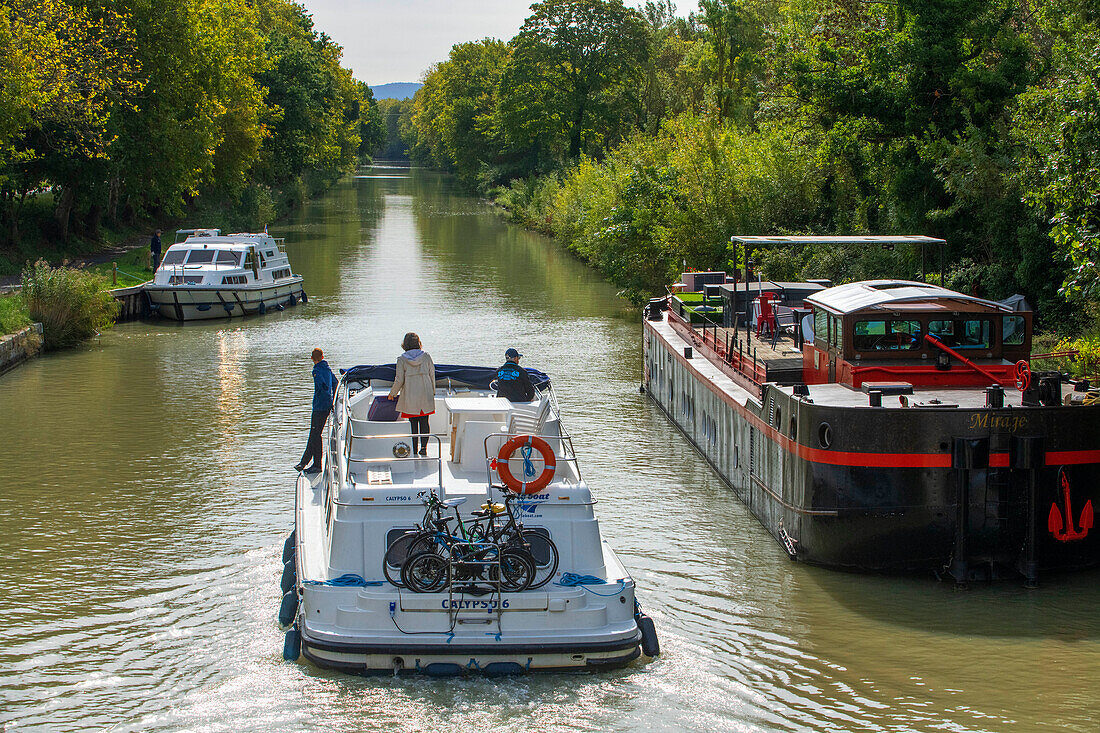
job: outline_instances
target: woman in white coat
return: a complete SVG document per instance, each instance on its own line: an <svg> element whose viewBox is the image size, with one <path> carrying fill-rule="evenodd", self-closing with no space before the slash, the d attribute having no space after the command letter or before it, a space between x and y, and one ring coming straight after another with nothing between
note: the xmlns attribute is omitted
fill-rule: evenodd
<svg viewBox="0 0 1100 733"><path fill-rule="evenodd" d="M389 394L390 399L397 399L397 409L401 416L410 420L413 436L413 450L416 455L427 456L429 424L428 416L434 413L435 375L434 363L428 353L422 350L420 340L417 334L410 332L405 335L401 347L406 351L397 359L395 380Z"/></svg>

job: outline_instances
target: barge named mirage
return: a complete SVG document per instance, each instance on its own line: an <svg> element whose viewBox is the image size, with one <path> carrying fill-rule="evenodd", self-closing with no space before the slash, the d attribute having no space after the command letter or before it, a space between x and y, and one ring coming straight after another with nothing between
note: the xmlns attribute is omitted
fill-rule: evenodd
<svg viewBox="0 0 1100 733"><path fill-rule="evenodd" d="M1100 391L1055 372L1031 372L1032 314L1017 302L991 302L923 282L876 280L831 287L826 283L734 282L723 273L685 273L685 281L668 298L650 303L645 321L643 386L730 485L793 559L850 571L933 572L963 584L976 579L1020 577L1033 586L1046 571L1094 566L1100 559L1100 529L1094 528L1094 505L1100 498ZM923 237L734 237L736 246L806 243L942 246L942 241Z"/></svg>

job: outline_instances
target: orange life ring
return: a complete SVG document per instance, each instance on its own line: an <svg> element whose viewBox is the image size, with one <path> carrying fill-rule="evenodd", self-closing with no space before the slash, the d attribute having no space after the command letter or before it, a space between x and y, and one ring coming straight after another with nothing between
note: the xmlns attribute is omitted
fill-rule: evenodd
<svg viewBox="0 0 1100 733"><path fill-rule="evenodd" d="M556 468L556 459L554 452L546 441L536 436L530 435L519 435L504 443L497 457L496 465L499 476L504 485L516 493L525 494L532 494L536 493L548 485L554 476ZM537 450L541 456L544 463L543 471L537 478L528 482L522 482L516 479L510 471L509 462L513 453L520 448L528 445Z"/></svg>

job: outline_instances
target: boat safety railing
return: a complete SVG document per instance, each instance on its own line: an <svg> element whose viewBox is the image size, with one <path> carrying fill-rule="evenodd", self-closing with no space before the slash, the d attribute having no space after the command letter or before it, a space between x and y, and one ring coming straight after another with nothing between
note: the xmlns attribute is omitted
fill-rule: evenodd
<svg viewBox="0 0 1100 733"><path fill-rule="evenodd" d="M701 346L711 350L725 365L740 375L758 385L766 381L766 366L757 356L757 352L748 335L748 329L744 339L740 338L736 329L733 334L711 318L704 312L694 311L702 320L701 324L693 323L691 315L684 315L684 306L670 296L669 320L673 325L677 325L696 347Z"/></svg>
<svg viewBox="0 0 1100 733"><path fill-rule="evenodd" d="M442 444L441 437L436 434L422 434L402 433L379 435L358 435L349 425L345 439L344 457L346 468L346 481L352 484L352 464L391 464L397 461L414 463L435 462L437 471L437 485L442 492ZM427 439L437 445L437 457L419 456L412 452L412 446L409 446L410 453L404 456L400 456L369 458L356 458L351 455L353 441L392 440L399 438L412 438Z"/></svg>
<svg viewBox="0 0 1100 733"><path fill-rule="evenodd" d="M492 488L504 488L498 484L494 484L492 477L495 463L499 452L505 443L515 437L530 435L530 433L493 433L484 438L487 485ZM555 447L555 460L567 463L573 467L578 483L582 479L579 465L570 435L565 434L561 435L539 435L535 436ZM490 441L497 443L494 451L490 453Z"/></svg>

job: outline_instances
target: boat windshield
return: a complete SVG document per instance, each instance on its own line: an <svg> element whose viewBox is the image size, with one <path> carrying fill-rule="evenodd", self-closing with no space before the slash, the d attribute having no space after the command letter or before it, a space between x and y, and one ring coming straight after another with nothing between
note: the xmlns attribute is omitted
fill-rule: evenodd
<svg viewBox="0 0 1100 733"><path fill-rule="evenodd" d="M169 265L180 264L183 262L188 250L170 250L165 255L161 263L163 265Z"/></svg>
<svg viewBox="0 0 1100 733"><path fill-rule="evenodd" d="M853 345L856 350L865 351L881 351L912 350L920 348L920 322L915 320L867 320L856 322L853 329Z"/></svg>
<svg viewBox="0 0 1100 733"><path fill-rule="evenodd" d="M188 264L204 264L213 262L215 254L215 250L205 249L196 249L191 251L187 261Z"/></svg>
<svg viewBox="0 0 1100 733"><path fill-rule="evenodd" d="M963 320L934 320L929 322L928 331L947 346L959 349L976 348L987 349L991 347L991 322L987 319L976 318Z"/></svg>
<svg viewBox="0 0 1100 733"><path fill-rule="evenodd" d="M240 267L241 257L241 253L236 251L227 251L221 250L217 252L216 263L220 265L230 265L236 267Z"/></svg>

